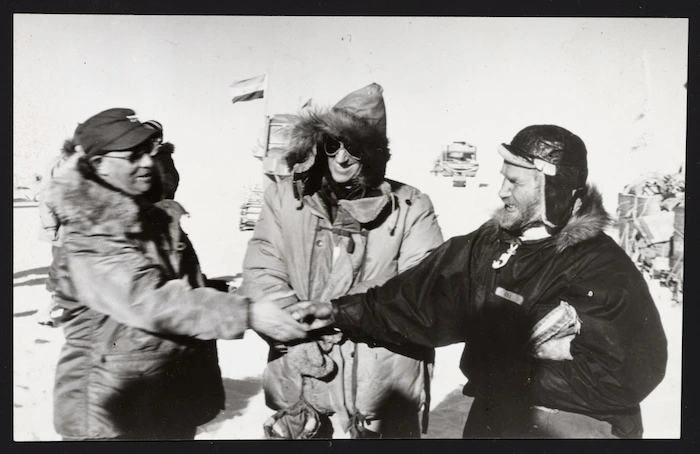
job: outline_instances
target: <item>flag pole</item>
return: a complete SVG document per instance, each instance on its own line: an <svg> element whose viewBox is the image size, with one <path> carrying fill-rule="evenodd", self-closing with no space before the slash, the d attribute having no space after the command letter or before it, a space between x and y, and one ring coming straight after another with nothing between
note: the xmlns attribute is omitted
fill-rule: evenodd
<svg viewBox="0 0 700 454"><path fill-rule="evenodd" d="M267 118L268 106L268 92L269 94L268 87L269 73L269 69L267 69L265 73L265 77L264 94L263 96L265 100L264 107L264 114Z"/></svg>
<svg viewBox="0 0 700 454"><path fill-rule="evenodd" d="M265 191L267 184L268 180L264 171L264 166L265 160L268 154L269 148L270 132L271 120L268 114L268 102L269 92L268 88L269 72L269 68L266 68L265 75L265 79L263 96L264 100L264 111L265 133L265 142L264 147L263 156L261 160L262 172L262 187Z"/></svg>

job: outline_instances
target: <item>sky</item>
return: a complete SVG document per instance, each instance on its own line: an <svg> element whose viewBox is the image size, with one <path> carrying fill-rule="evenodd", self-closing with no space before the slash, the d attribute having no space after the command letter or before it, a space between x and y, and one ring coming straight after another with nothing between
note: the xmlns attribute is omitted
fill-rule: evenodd
<svg viewBox="0 0 700 454"><path fill-rule="evenodd" d="M43 172L46 163L57 154L64 139L71 137L77 124L107 107L132 107L140 120L158 119L165 127L165 140L176 144L175 160L182 176L178 197L184 204L237 205L241 187L262 182L261 164L251 156L267 115L296 112L309 97L317 106L331 106L348 93L373 82L383 85L392 158L386 176L420 187L441 147L458 139L476 145L482 173L499 181L500 160L495 149L525 126L544 123L561 125L580 136L588 146L590 180L602 188L607 204L613 203L622 187L646 171L676 172L685 158L688 19L631 18L316 17L73 15L18 14L14 15L14 135L13 166L16 182ZM268 87L264 99L231 104L230 86L234 81L268 74Z"/></svg>

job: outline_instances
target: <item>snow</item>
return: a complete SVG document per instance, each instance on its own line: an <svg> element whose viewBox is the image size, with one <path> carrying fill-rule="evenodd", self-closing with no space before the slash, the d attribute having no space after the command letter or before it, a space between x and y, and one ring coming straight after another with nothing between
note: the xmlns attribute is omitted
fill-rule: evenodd
<svg viewBox="0 0 700 454"><path fill-rule="evenodd" d="M36 208L14 208L13 213L13 403L14 441L36 441L61 440L52 427L52 391L55 367L62 343L62 330L39 325L32 314L47 303L49 296L42 283L51 259L49 244L38 241L38 214ZM267 345L254 332L247 332L242 340L218 341L220 363L227 395L226 408L215 420L199 428L196 439L263 439L262 424L273 412L266 407L261 387L262 373L267 358ZM252 232L238 232L238 208L240 200L223 201L214 199L185 204L191 214L183 224L197 250L204 271L209 277L234 276L239 273L247 242ZM680 434L681 380L682 305L672 303L669 290L659 286L657 281L649 281L650 289L656 301L668 339L669 359L666 377L642 404L646 438L678 438ZM469 179L466 188L453 188L449 178L418 175L414 181L403 179L431 196L445 238L469 232L479 226L500 203L496 195L500 184L500 176L492 168L485 173L494 177L486 180L482 169L476 179ZM458 367L462 344L437 349L431 400L431 431L445 438L461 437L461 421L455 422L451 428L440 427L446 416L465 403L458 392L466 381Z"/></svg>

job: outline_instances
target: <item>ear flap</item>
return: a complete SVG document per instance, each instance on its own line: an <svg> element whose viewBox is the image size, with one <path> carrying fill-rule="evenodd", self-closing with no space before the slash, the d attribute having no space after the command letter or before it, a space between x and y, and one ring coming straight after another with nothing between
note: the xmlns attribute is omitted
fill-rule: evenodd
<svg viewBox="0 0 700 454"><path fill-rule="evenodd" d="M545 186L544 190L545 196L545 213L547 221L553 224L552 228L558 231L568 222L572 214L575 202L583 195L583 189L572 188L570 184L571 178L566 175L562 175L560 171L560 174L553 176L545 175Z"/></svg>

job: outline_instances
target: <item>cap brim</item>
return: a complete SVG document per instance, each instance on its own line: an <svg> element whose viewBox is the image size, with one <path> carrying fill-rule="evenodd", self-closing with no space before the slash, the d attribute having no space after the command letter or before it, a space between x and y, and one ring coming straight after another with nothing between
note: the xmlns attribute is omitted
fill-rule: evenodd
<svg viewBox="0 0 700 454"><path fill-rule="evenodd" d="M503 158L505 162L513 165L525 168L532 169L536 169L534 163L527 159L513 153L510 148L508 144L501 144L498 148L498 152Z"/></svg>
<svg viewBox="0 0 700 454"><path fill-rule="evenodd" d="M129 131L110 143L100 148L104 151L111 151L128 150L141 144L153 136L157 135L158 131L139 125L139 126Z"/></svg>

